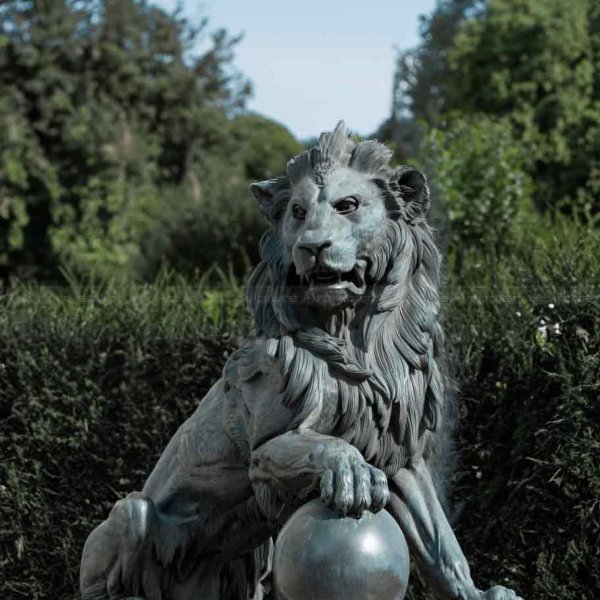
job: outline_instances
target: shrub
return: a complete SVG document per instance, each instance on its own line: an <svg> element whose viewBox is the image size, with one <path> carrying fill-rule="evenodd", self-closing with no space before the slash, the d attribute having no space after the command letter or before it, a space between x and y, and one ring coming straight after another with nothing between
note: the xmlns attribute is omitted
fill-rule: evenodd
<svg viewBox="0 0 600 600"><path fill-rule="evenodd" d="M280 176L284 173L287 160L302 152L303 148L302 144L296 140L286 127L272 120L260 115L252 113L243 113L234 119L232 125L232 131L239 149L241 162L244 166L245 176L248 181L256 181Z"/></svg>
<svg viewBox="0 0 600 600"><path fill-rule="evenodd" d="M462 424L460 434L462 465L454 477L454 496L461 513L456 529L479 582L512 583L524 598L591 599L600 596L600 462L600 408L598 404L600 389L600 264L600 236L598 232L559 217L540 222L537 227L520 231L506 255L483 255L474 248L464 259L462 274L450 275L446 290L445 323L455 376L461 389Z"/></svg>
<svg viewBox="0 0 600 600"><path fill-rule="evenodd" d="M243 332L245 312L236 315L236 320L213 327L203 305L207 297L203 288L174 281L142 287L110 287L103 290L75 290L67 295L44 288L18 288L0 302L0 583L0 597L7 600L17 598L65 600L77 597L79 561L83 542L94 526L106 517L114 501L131 490L139 489L172 434L219 376L224 361L235 345L237 333ZM212 297L211 307L218 306Z"/></svg>
<svg viewBox="0 0 600 600"><path fill-rule="evenodd" d="M530 183L525 173L526 156L523 147L513 138L510 124L504 121L481 118L469 120L463 118L449 121L443 128L428 130L420 151L420 161L433 184L433 197L437 211L435 216L442 228L445 243L460 256L470 247L499 252L510 242L510 234L521 219L530 212Z"/></svg>
<svg viewBox="0 0 600 600"><path fill-rule="evenodd" d="M237 115L230 125L232 137L231 154L226 161L210 156L203 156L201 177L193 182L191 188L175 187L163 189L161 211L154 225L150 227L141 248L140 261L134 270L147 279L152 279L163 266L186 275L204 274L215 265L223 270L232 269L239 276L245 274L259 259L258 252L259 240L267 225L248 187L250 182L269 178L283 174L288 160L303 149L285 127L265 117L250 113Z"/></svg>
<svg viewBox="0 0 600 600"><path fill-rule="evenodd" d="M139 261L133 270L145 281L152 281L164 268L193 278L204 275L215 267L226 271L231 267L239 277L247 272L251 264L257 263L259 240L267 225L260 213L245 181L239 176L231 177L224 174L223 180L213 177L204 182L206 191L199 202L183 188L164 189L162 194L163 208L156 220L148 229L140 247Z"/></svg>

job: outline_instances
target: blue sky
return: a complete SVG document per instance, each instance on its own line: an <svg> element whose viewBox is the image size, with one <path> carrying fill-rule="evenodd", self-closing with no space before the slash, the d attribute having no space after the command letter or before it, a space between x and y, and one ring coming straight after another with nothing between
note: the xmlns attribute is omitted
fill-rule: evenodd
<svg viewBox="0 0 600 600"><path fill-rule="evenodd" d="M342 117L354 131L364 135L372 133L389 114L395 50L414 46L418 41L419 14L430 14L436 0L303 0L299 3L282 0L203 0L182 0L184 14L193 19L208 16L211 28L225 27L232 34L244 32L244 39L237 47L235 64L253 83L255 92L248 108L284 123L299 139L308 138L331 128ZM178 0L154 0L155 4L172 11Z"/></svg>

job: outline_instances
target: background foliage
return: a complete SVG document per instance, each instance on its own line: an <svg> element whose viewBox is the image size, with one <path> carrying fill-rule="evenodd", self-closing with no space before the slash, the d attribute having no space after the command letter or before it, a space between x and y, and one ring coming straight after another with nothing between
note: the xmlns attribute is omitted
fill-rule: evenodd
<svg viewBox="0 0 600 600"><path fill-rule="evenodd" d="M209 33L206 21L194 26L177 14L170 16L154 6L134 0L73 1L57 0L50 2L14 0L2 3L0 10L0 129L6 133L0 139L0 261L5 275L56 279L60 264L86 276L143 278L156 274L157 264L175 262L179 250L193 253L197 248L173 248L175 231L188 229L182 236L209 235L205 218L219 211L250 222L233 231L221 247L223 264L233 256L232 239L246 238L240 243L255 247L258 226L240 206L248 178L265 178L300 148L284 127L265 118L247 114L236 117L252 88L231 66L236 39L221 30ZM142 242L150 237L155 241L165 224L171 227L149 255ZM200 41L206 50L200 54L192 50ZM214 230L227 230L212 222Z"/></svg>
<svg viewBox="0 0 600 600"><path fill-rule="evenodd" d="M500 254L511 244L515 234L530 222L533 216L531 204L533 187L527 172L528 159L522 146L517 143L510 124L505 121L481 117L474 119L456 118L438 128L430 128L422 141L419 155L422 167L432 182L432 193L438 201L433 219L443 233L442 240L447 252L457 257L455 267L459 269L464 250L475 248L496 255ZM439 199L443 199L443 205L439 205Z"/></svg>
<svg viewBox="0 0 600 600"><path fill-rule="evenodd" d="M598 212L600 141L600 7L592 0L440 0L434 13L422 21L422 43L416 48L399 54L395 73L392 115L378 133L393 142L403 158L414 156L424 129L458 117L468 119L482 115L507 119L512 125L518 141L531 159L528 172L535 181L534 196L537 206L546 210L557 207L567 211L576 206L592 213Z"/></svg>
<svg viewBox="0 0 600 600"><path fill-rule="evenodd" d="M282 125L244 110L252 86L232 64L237 39L136 0L8 0L0 4L0 592L1 598L76 598L78 561L85 537L117 498L140 486L170 436L220 374L223 362L250 326L242 297L244 277L257 259L257 243L265 226L247 191L248 182L275 176L302 146ZM598 406L600 362L600 231L600 6L592 0L439 0L433 13L422 20L420 46L399 54L393 81L393 110L376 135L395 147L397 160L416 162L428 173L434 195L433 217L447 261L443 308L451 373L461 390L460 464L454 477L454 522L479 584L505 583L526 597L568 600L600 597L600 439ZM428 597L413 577L410 600Z"/></svg>

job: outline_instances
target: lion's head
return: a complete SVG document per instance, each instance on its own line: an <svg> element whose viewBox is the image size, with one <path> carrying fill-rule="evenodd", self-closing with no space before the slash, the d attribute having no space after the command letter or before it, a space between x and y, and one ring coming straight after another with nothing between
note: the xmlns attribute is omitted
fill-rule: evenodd
<svg viewBox="0 0 600 600"><path fill-rule="evenodd" d="M408 458L420 444L424 431L436 429L442 404L443 384L435 361L442 333L437 321L440 256L425 218L430 199L425 178L418 170L405 166L390 168L391 151L376 141L355 142L342 122L333 131L322 134L317 145L288 162L286 176L251 185L251 189L271 226L261 241L261 260L248 283L247 297L258 331L269 339L272 356L278 356L287 388L285 396L302 405L296 424L307 424L318 418L323 389L336 385L342 405L338 434L377 458L383 467L391 471Z"/></svg>
<svg viewBox="0 0 600 600"><path fill-rule="evenodd" d="M374 141L355 142L350 138L344 123L340 122L333 132L322 134L318 145L289 161L286 176L251 185L251 189L258 201L262 212L272 224L281 244L280 269L274 276L283 276L289 300L324 306L327 310L354 304L385 275L387 264L392 258L387 251L391 223L413 225L423 220L429 204L429 196L425 179L419 171L405 166L395 169L389 167L391 152L383 145Z"/></svg>

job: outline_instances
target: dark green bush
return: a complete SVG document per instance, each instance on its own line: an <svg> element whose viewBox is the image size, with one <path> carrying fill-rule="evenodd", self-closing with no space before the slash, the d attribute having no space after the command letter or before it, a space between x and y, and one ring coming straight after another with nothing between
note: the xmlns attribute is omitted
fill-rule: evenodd
<svg viewBox="0 0 600 600"><path fill-rule="evenodd" d="M450 119L439 128L430 128L424 136L419 155L424 170L432 183L435 214L434 219L442 232L443 242L458 258L457 267L465 250L476 247L478 251L499 252L511 244L511 235L531 211L532 184L526 172L527 154L522 142L514 137L512 125L506 120L492 119L483 117L471 118Z"/></svg>
<svg viewBox="0 0 600 600"><path fill-rule="evenodd" d="M600 234L560 218L523 231L505 256L482 256L475 252L465 258L463 274L451 276L446 289L445 319L455 376L461 389L460 466L453 484L455 502L460 511L456 529L479 583L510 583L526 598L580 599L600 597L600 359Z"/></svg>
<svg viewBox="0 0 600 600"><path fill-rule="evenodd" d="M259 260L258 252L259 240L267 226L249 189L249 183L282 175L288 160L302 151L302 146L285 127L265 117L250 113L239 114L230 124L231 142L229 162L207 155L202 157L203 175L188 189L181 186L163 189L161 211L154 224L148 228L146 237L141 245L140 259L133 271L150 280L164 266L183 274L192 275L205 272L215 264L224 269L230 267L240 276Z"/></svg>
<svg viewBox="0 0 600 600"><path fill-rule="evenodd" d="M0 310L0 595L3 599L59 600L77 598L78 565L83 541L95 525L105 517L115 500L129 491L139 489L167 441L220 374L221 368L243 327L244 313L238 316L239 325L229 329L211 325L218 321L219 307L214 294L207 297L200 287L171 283L151 287L78 292L65 296L43 288L23 288L2 299Z"/></svg>
<svg viewBox="0 0 600 600"><path fill-rule="evenodd" d="M200 201L195 200L180 187L163 191L164 209L141 243L139 262L133 270L149 282L165 268L193 278L206 273L215 265L224 269L231 266L238 276L249 270L250 265L258 261L258 244L267 224L257 209L247 183L239 174L234 177L223 170L205 182L206 192Z"/></svg>
<svg viewBox="0 0 600 600"><path fill-rule="evenodd" d="M600 364L599 234L561 220L540 224L516 238L509 254L493 256L467 251L460 276L452 269L445 289L444 314L452 370L461 390L460 465L454 476L455 527L480 587L502 582L517 588L524 598L573 600L600 598L600 430L598 401ZM108 512L114 500L140 487L168 439L217 377L226 357L248 324L237 287L207 290L200 285L169 281L145 287L113 287L94 291L73 289L68 295L43 288L17 288L0 301L0 598L69 599L76 597L79 556L86 535ZM409 596L413 600L426 598L415 576Z"/></svg>

